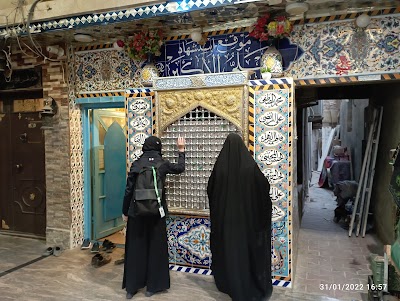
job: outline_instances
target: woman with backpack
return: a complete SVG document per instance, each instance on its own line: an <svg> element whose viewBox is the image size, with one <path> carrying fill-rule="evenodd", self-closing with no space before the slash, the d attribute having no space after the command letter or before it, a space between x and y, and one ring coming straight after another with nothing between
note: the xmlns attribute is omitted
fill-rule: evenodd
<svg viewBox="0 0 400 301"><path fill-rule="evenodd" d="M167 174L181 174L185 169L185 139L179 137L177 141L178 153L178 160L176 164L163 159L161 154L162 146L161 141L158 137L152 136L146 139L142 147L143 153L139 159L132 163L127 179L125 194L123 202L122 217L127 223L125 250L124 275L122 288L127 290L126 298L130 299L136 294L138 290L146 286L145 296L149 297L158 292L164 291L170 288L168 251L165 215L168 211L165 196L164 186ZM144 175L154 175L154 180L145 187L149 177ZM135 187L140 187L140 191L135 191ZM152 200L155 196L156 200Z"/></svg>

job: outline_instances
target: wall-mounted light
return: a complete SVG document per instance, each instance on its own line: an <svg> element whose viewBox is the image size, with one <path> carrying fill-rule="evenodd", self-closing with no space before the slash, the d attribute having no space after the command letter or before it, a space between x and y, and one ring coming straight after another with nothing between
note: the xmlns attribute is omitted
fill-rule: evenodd
<svg viewBox="0 0 400 301"><path fill-rule="evenodd" d="M90 43L90 42L94 41L93 37L90 35L88 34L78 33L74 35L74 40L78 42Z"/></svg>
<svg viewBox="0 0 400 301"><path fill-rule="evenodd" d="M309 6L308 3L302 2L297 2L293 3L288 3L285 9L287 13L293 16L299 15L303 15L305 13L309 10Z"/></svg>
<svg viewBox="0 0 400 301"><path fill-rule="evenodd" d="M367 14L366 13L362 14L356 18L356 25L361 28L365 28L369 25L371 21L371 17Z"/></svg>

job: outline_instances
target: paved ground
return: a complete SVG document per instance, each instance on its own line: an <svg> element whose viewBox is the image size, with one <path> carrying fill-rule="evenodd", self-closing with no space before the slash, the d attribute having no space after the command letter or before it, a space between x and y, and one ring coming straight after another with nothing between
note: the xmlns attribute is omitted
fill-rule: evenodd
<svg viewBox="0 0 400 301"><path fill-rule="evenodd" d="M366 284L367 276L370 272L367 257L371 251L381 253L382 248L373 236L349 238L346 231L332 221L334 209L336 205L331 191L313 186L310 192L310 199L307 203L300 232L299 253L293 289L275 289L271 300L277 301L300 300L320 301L349 300L367 300L365 287L363 292L358 291L320 290L320 285L339 284ZM83 251L78 249L66 251L59 257L50 256L7 274L3 272L33 259L38 258L46 247L43 241L0 235L0 300L46 301L55 300L65 301L74 300L125 300L125 292L121 289L122 275L122 266L116 266L112 262L121 257L123 250L119 249L113 252L113 259L111 263L97 269L90 265L92 255L89 250ZM207 301L211 300L226 301L231 299L216 289L212 276L203 276L171 271L171 288L168 293L156 295L147 299L140 290L133 300L158 300Z"/></svg>
<svg viewBox="0 0 400 301"><path fill-rule="evenodd" d="M373 273L369 269L368 257L371 252L379 254L383 254L383 247L376 238L372 235L367 234L365 238L352 236L348 238L348 231L342 228L340 225L333 222L334 210L336 207L336 199L331 190L320 188L316 185L318 174L315 172L310 190L309 200L306 204L299 237L298 259L296 277L293 290L299 292L314 293L334 297L341 300L367 300L366 292L367 276ZM358 288L364 288L363 291L340 290L320 291L320 284L324 285L335 284L357 284Z"/></svg>

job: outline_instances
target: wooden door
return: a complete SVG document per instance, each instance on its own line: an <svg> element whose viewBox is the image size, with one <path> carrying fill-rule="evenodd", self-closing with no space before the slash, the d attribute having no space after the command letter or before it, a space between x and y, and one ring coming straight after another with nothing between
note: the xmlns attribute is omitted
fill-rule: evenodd
<svg viewBox="0 0 400 301"><path fill-rule="evenodd" d="M91 136L92 166L92 204L93 238L98 239L109 235L123 228L124 224L121 217L122 211L122 203L125 189L126 179L126 136L125 113L120 111L96 109L92 111Z"/></svg>

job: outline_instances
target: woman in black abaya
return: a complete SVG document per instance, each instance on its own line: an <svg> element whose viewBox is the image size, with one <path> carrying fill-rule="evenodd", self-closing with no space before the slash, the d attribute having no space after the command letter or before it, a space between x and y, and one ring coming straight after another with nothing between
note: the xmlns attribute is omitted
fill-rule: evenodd
<svg viewBox="0 0 400 301"><path fill-rule="evenodd" d="M162 147L160 139L152 135L146 139L143 145L143 153L141 157L132 163L127 179L127 183L123 202L122 215L123 219L127 222L127 228L125 250L124 272L122 288L126 288L127 293L125 298L130 299L136 294L138 290L146 286L146 291L145 295L149 297L156 293L169 289L170 285L166 223L166 217L154 216L142 217L144 216L128 217L128 213L134 191L136 178L141 169L145 166L155 166L162 162L158 169L158 173L165 184L166 174L179 174L183 172L185 168L185 139L181 138L177 139L178 153L178 159L176 164L163 159L161 153ZM168 211L165 196L165 190L163 190L161 202L167 214Z"/></svg>
<svg viewBox="0 0 400 301"><path fill-rule="evenodd" d="M229 134L218 157L208 183L207 190L210 207L211 229L211 236L210 240L212 256L212 262L211 267L217 287L221 291L228 294L235 301L255 301L268 300L272 293L271 272L271 215L272 207L269 195L269 184L238 134Z"/></svg>

